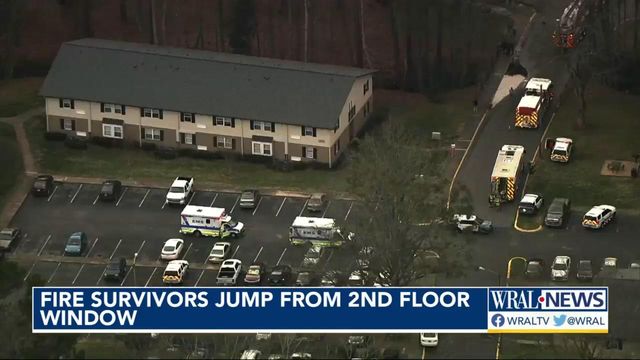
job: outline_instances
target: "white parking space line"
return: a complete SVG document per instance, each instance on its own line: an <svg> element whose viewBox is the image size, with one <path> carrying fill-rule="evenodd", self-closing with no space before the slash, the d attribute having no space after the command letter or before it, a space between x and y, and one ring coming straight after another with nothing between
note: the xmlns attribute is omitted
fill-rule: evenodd
<svg viewBox="0 0 640 360"><path fill-rule="evenodd" d="M331 201L329 200L326 207L325 208L324 212L323 213L322 218L325 218L325 216L331 204Z"/></svg>
<svg viewBox="0 0 640 360"><path fill-rule="evenodd" d="M194 197L195 197L196 191L194 191L191 196L191 197L188 202L187 205L190 205Z"/></svg>
<svg viewBox="0 0 640 360"><path fill-rule="evenodd" d="M86 259L94 248L99 239L100 238L96 238L89 250L85 256Z"/></svg>
<svg viewBox="0 0 640 360"><path fill-rule="evenodd" d="M42 253L50 239L51 239L52 235L50 234L45 241L43 245L39 251L37 257L41 256Z"/></svg>
<svg viewBox="0 0 640 360"><path fill-rule="evenodd" d="M81 190L83 186L83 184L80 184L77 190L71 200L70 203L73 203L75 200L77 196Z"/></svg>
<svg viewBox="0 0 640 360"><path fill-rule="evenodd" d="M300 211L299 216L302 216L302 214L304 211L307 205L308 201L308 198L303 205L302 209Z"/></svg>
<svg viewBox="0 0 640 360"><path fill-rule="evenodd" d="M115 248L111 254L109 258L109 260L111 260L115 254L118 248L122 241L122 239L119 239L119 240Z"/></svg>
<svg viewBox="0 0 640 360"><path fill-rule="evenodd" d="M124 196L128 189L129 188L125 187L120 196L120 197L116 203L116 207L120 205L119 204Z"/></svg>
<svg viewBox="0 0 640 360"><path fill-rule="evenodd" d="M347 219L352 209L353 204L353 200L350 204L349 208L344 218L344 221L347 221Z"/></svg>
<svg viewBox="0 0 640 360"><path fill-rule="evenodd" d="M74 285L78 278L81 272L85 266L85 264L82 264L80 268L77 273L72 282L72 285Z"/></svg>
<svg viewBox="0 0 640 360"><path fill-rule="evenodd" d="M287 250L287 248L285 248L281 254L276 264L276 266L278 266L283 258Z"/></svg>
<svg viewBox="0 0 640 360"><path fill-rule="evenodd" d="M139 205L139 209L143 204L150 191L150 189L148 189L144 196ZM163 206L164 208L164 205Z"/></svg>
<svg viewBox="0 0 640 360"><path fill-rule="evenodd" d="M230 213L234 213L233 212L237 205L239 201L240 197L240 195L239 195L236 200L230 212Z"/></svg>
<svg viewBox="0 0 640 360"><path fill-rule="evenodd" d="M55 186L53 191L47 200L47 202L50 202L53 196L57 190L58 186Z"/></svg>
<svg viewBox="0 0 640 360"><path fill-rule="evenodd" d="M256 256L253 261L255 263L259 257L262 251L263 251L263 248L262 245L258 252Z"/></svg>
<svg viewBox="0 0 640 360"><path fill-rule="evenodd" d="M132 271L133 267L134 266L130 266L127 272L120 285L120 286L124 286L124 284L130 272Z"/></svg>
<svg viewBox="0 0 640 360"><path fill-rule="evenodd" d="M157 269L158 268L154 268L154 269L148 279L146 283L145 282L145 287L147 287L152 278L155 273Z"/></svg>
<svg viewBox="0 0 640 360"><path fill-rule="evenodd" d="M105 273L108 266L107 264L103 270L103 271L98 279L96 283L96 286L99 285L100 282L103 278Z"/></svg>
<svg viewBox="0 0 640 360"><path fill-rule="evenodd" d="M263 198L261 196L259 200L259 201L254 210L252 214L252 215L256 215L255 214L257 211L260 205Z"/></svg>
<svg viewBox="0 0 640 360"><path fill-rule="evenodd" d="M240 247L240 245L238 245L232 255L231 258L235 258L235 256L237 253Z"/></svg>
<svg viewBox="0 0 640 360"><path fill-rule="evenodd" d="M182 259L186 259L187 256L189 252L192 247L193 243L189 244L189 245L182 258Z"/></svg>
<svg viewBox="0 0 640 360"><path fill-rule="evenodd" d="M276 214L276 218L278 216L281 210L287 199L286 197L285 197L282 202Z"/></svg>
<svg viewBox="0 0 640 360"><path fill-rule="evenodd" d="M61 262L58 262L57 266L56 267L52 273L51 274L47 281L47 284L49 284L52 280L55 275L61 264Z"/></svg>
<svg viewBox="0 0 640 360"><path fill-rule="evenodd" d="M98 192L98 194L93 202L92 206L93 204L94 206L97 202L99 198L100 194Z"/></svg>
<svg viewBox="0 0 640 360"><path fill-rule="evenodd" d="M211 203L210 202L210 207L212 207L216 200L218 196L218 193L216 193Z"/></svg>
<svg viewBox="0 0 640 360"><path fill-rule="evenodd" d="M207 269L202 269L202 270L195 284L194 283L194 287L197 287L199 282L201 279L203 275L206 270Z"/></svg>
<svg viewBox="0 0 640 360"><path fill-rule="evenodd" d="M143 241L137 252L137 254L140 254L142 249L146 242L146 240L143 240Z"/></svg>
<svg viewBox="0 0 640 360"><path fill-rule="evenodd" d="M167 203L166 199L164 200L163 201L163 205L162 203L161 209L164 209L166 207Z"/></svg>
<svg viewBox="0 0 640 360"><path fill-rule="evenodd" d="M23 279L23 281L26 281L29 276L34 268L37 262L38 261L35 261L30 268Z"/></svg>

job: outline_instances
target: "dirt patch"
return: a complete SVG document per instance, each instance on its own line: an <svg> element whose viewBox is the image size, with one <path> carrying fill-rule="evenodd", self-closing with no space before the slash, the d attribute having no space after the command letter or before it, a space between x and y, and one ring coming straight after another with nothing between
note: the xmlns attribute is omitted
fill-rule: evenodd
<svg viewBox="0 0 640 360"><path fill-rule="evenodd" d="M640 164L630 161L606 160L602 166L600 174L606 176L629 177L633 177L634 169L637 177Z"/></svg>

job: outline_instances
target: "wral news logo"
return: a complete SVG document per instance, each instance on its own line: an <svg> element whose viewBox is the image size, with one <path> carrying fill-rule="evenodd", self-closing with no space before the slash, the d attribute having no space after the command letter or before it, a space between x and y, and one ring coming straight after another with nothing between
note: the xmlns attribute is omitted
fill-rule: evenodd
<svg viewBox="0 0 640 360"><path fill-rule="evenodd" d="M573 332L590 333L608 333L608 288L493 288L489 290L488 319L488 331L496 333L569 333Z"/></svg>

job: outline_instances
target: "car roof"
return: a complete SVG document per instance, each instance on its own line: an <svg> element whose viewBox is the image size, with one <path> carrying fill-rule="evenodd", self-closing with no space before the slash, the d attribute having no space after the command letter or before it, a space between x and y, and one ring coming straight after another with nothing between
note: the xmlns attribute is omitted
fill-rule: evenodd
<svg viewBox="0 0 640 360"><path fill-rule="evenodd" d="M40 175L36 177L36 180L46 180L54 178L50 175Z"/></svg>
<svg viewBox="0 0 640 360"><path fill-rule="evenodd" d="M227 259L222 263L221 267L224 266L234 266L239 263L240 265L241 263L242 262L238 259Z"/></svg>
<svg viewBox="0 0 640 360"><path fill-rule="evenodd" d="M310 198L313 199L319 199L324 196L326 195L323 193L313 193Z"/></svg>
<svg viewBox="0 0 640 360"><path fill-rule="evenodd" d="M569 256L556 256L554 260L554 262L565 262L565 261L569 260Z"/></svg>
<svg viewBox="0 0 640 360"><path fill-rule="evenodd" d="M533 202L540 197L536 194L525 194L522 199L521 201L524 202Z"/></svg>
<svg viewBox="0 0 640 360"><path fill-rule="evenodd" d="M11 234L15 231L17 231L17 228L2 228L4 229L0 230L0 233L5 234Z"/></svg>
<svg viewBox="0 0 640 360"><path fill-rule="evenodd" d="M231 244L228 242L217 242L214 244L214 248L218 248L226 246L230 246Z"/></svg>
<svg viewBox="0 0 640 360"><path fill-rule="evenodd" d="M591 260L587 260L583 259L579 261L579 264L591 264L592 262Z"/></svg>
<svg viewBox="0 0 640 360"><path fill-rule="evenodd" d="M183 241L182 239L172 238L170 239L168 239L165 243L165 245L174 245L174 246Z"/></svg>
<svg viewBox="0 0 640 360"><path fill-rule="evenodd" d="M185 260L172 260L174 261L170 261L165 269L170 271L173 270L178 270L181 266L186 265L188 265L188 262Z"/></svg>

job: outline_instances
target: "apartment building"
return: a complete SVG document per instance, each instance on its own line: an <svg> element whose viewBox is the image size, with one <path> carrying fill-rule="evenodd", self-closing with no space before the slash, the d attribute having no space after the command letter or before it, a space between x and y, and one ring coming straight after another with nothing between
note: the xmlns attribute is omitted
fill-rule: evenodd
<svg viewBox="0 0 640 360"><path fill-rule="evenodd" d="M189 148L205 151L221 151L270 157L281 160L322 162L331 168L363 126L372 110L373 70L272 59L189 49L182 49L99 39L83 39L63 43L39 93L46 99L47 132L62 132L81 137L107 137L142 146L145 142L175 148Z"/></svg>

